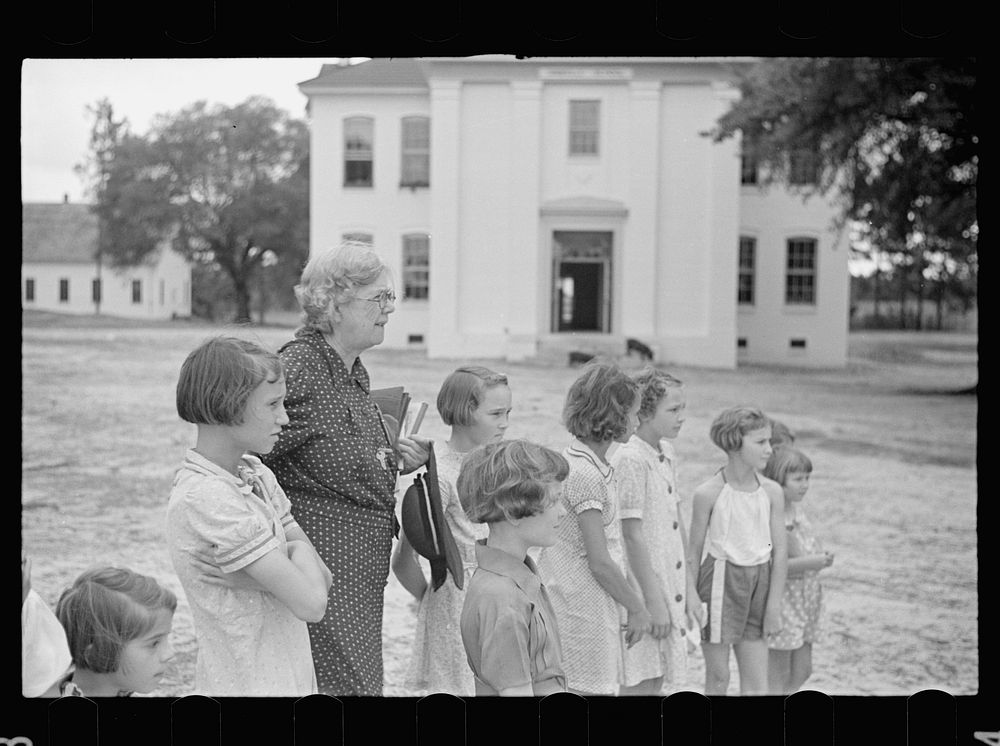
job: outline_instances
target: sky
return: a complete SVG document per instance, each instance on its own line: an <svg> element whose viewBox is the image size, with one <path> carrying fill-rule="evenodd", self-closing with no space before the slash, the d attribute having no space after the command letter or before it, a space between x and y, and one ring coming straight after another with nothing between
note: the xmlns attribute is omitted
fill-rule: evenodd
<svg viewBox="0 0 1000 746"><path fill-rule="evenodd" d="M323 63L336 63L338 58L222 58L218 59L25 59L21 69L21 186L22 202L61 202L67 194L70 202L85 202L85 185L73 168L87 159L93 117L86 109L105 97L110 100L117 118L127 118L132 132L146 133L155 114L173 113L199 100L233 106L256 94L268 97L294 117L304 118L307 99L297 88L297 84L317 76Z"/></svg>

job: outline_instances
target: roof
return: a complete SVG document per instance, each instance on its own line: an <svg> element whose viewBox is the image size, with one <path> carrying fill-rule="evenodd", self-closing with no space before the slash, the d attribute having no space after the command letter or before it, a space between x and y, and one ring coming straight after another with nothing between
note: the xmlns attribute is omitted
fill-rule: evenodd
<svg viewBox="0 0 1000 746"><path fill-rule="evenodd" d="M427 89L428 85L423 63L416 59L400 58L370 59L354 65L323 64L319 75L315 78L299 83L301 89L320 87L347 87L367 88L371 87L416 88Z"/></svg>
<svg viewBox="0 0 1000 746"><path fill-rule="evenodd" d="M22 262L53 262L92 263L95 258L98 234L97 219L89 204L61 203L22 203Z"/></svg>

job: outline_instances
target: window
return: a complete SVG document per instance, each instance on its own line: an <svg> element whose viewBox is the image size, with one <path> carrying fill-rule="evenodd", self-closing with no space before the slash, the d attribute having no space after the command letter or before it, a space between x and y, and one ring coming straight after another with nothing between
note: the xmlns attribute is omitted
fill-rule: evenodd
<svg viewBox="0 0 1000 746"><path fill-rule="evenodd" d="M411 234L403 237L403 274L404 296L409 299L427 299L429 294L429 236L425 234Z"/></svg>
<svg viewBox="0 0 1000 746"><path fill-rule="evenodd" d="M595 100L577 100L570 102L570 116L569 151L570 155L598 155L599 128L600 102Z"/></svg>
<svg viewBox="0 0 1000 746"><path fill-rule="evenodd" d="M359 232L347 232L342 234L342 240L346 242L354 242L363 243L372 246L374 245L373 236L371 233Z"/></svg>
<svg viewBox="0 0 1000 746"><path fill-rule="evenodd" d="M137 279L132 281L131 286L131 295L133 304L139 304L143 301L141 299L142 291L142 281Z"/></svg>
<svg viewBox="0 0 1000 746"><path fill-rule="evenodd" d="M754 305L754 297L755 261L756 238L741 236L739 240L739 263L738 286L738 304Z"/></svg>
<svg viewBox="0 0 1000 746"><path fill-rule="evenodd" d="M100 303L102 299L101 295L102 289L101 280L100 278L96 278L92 280L92 302L96 304Z"/></svg>
<svg viewBox="0 0 1000 746"><path fill-rule="evenodd" d="M373 187L373 119L368 117L352 117L344 120L344 186L353 187Z"/></svg>
<svg viewBox="0 0 1000 746"><path fill-rule="evenodd" d="M741 155L741 185L756 185L758 182L758 164L756 158L746 154Z"/></svg>
<svg viewBox="0 0 1000 746"><path fill-rule="evenodd" d="M789 184L794 185L811 185L818 183L818 175L817 160L814 153L807 151L795 151L789 155Z"/></svg>
<svg viewBox="0 0 1000 746"><path fill-rule="evenodd" d="M69 301L69 279L65 278L59 279L59 301L64 303Z"/></svg>
<svg viewBox="0 0 1000 746"><path fill-rule="evenodd" d="M159 284L159 305L163 307L165 300L165 280L160 279Z"/></svg>
<svg viewBox="0 0 1000 746"><path fill-rule="evenodd" d="M424 116L412 116L402 118L402 142L401 175L400 185L407 187L429 187L429 118Z"/></svg>
<svg viewBox="0 0 1000 746"><path fill-rule="evenodd" d="M35 299L35 280L32 278L26 278L25 283L25 300L28 302L33 302Z"/></svg>
<svg viewBox="0 0 1000 746"><path fill-rule="evenodd" d="M794 238L787 241L786 287L785 302L789 304L815 304L816 260L817 243L815 239L803 238Z"/></svg>

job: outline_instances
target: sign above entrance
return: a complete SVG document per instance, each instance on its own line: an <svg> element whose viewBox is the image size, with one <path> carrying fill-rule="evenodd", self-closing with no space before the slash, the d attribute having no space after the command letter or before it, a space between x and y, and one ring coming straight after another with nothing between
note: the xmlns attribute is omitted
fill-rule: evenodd
<svg viewBox="0 0 1000 746"><path fill-rule="evenodd" d="M578 81L627 81L632 79L633 75L632 69L628 67L541 67L539 71L539 78L543 80Z"/></svg>

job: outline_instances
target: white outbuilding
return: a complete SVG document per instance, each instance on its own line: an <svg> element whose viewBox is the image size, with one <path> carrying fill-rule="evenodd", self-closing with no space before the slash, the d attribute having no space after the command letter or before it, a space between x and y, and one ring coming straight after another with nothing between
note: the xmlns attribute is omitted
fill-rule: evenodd
<svg viewBox="0 0 1000 746"><path fill-rule="evenodd" d="M166 319L191 316L192 272L189 262L165 244L139 265L120 269L98 259L98 220L89 205L69 202L65 199L63 203L22 203L21 308L75 314L95 314L142 319Z"/></svg>
<svg viewBox="0 0 1000 746"><path fill-rule="evenodd" d="M529 58L492 55L464 58L375 59L353 65L323 65L317 77L298 84L308 101L311 135L310 245L313 250L351 238L370 241L393 269L402 298L386 331L385 347L419 346L434 358L494 357L515 360L569 352L624 354L628 338L639 340L652 350L657 362L729 368L741 361L823 367L844 366L847 352L849 285L847 237L834 227L835 210L827 198L804 199L799 185L814 177L809 159L794 153L791 184L766 189L759 185L754 165L742 158L738 138L716 143L704 135L738 96L736 74L751 58Z"/></svg>

